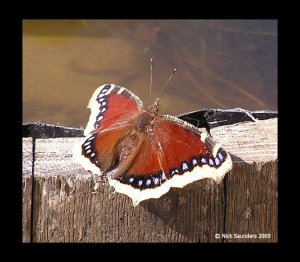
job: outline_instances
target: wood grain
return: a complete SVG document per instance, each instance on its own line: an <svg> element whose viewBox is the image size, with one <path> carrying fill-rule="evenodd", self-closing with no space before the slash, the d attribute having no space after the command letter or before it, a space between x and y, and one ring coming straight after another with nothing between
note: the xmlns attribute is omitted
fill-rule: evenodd
<svg viewBox="0 0 300 262"><path fill-rule="evenodd" d="M232 235L232 238L224 238L225 242L278 242L277 225L277 178L278 176L277 161L262 164L254 163L248 165L239 163L234 166L234 168L225 180L226 194L226 204L227 202L226 215L225 232ZM252 238L248 238L247 234L252 235ZM234 238L234 234L238 234L237 237L239 238ZM245 235L245 237L239 236L238 235Z"/></svg>
<svg viewBox="0 0 300 262"><path fill-rule="evenodd" d="M22 242L26 243L31 242L31 228L32 216L31 218L32 210L32 185L33 175L32 171L33 157L33 138L23 138L23 149L22 147L23 154L22 165L23 169L22 184Z"/></svg>
<svg viewBox="0 0 300 262"><path fill-rule="evenodd" d="M72 149L74 145L80 142L83 138L68 138L36 139L34 169L33 223L32 242L211 242L277 242L277 119L271 119L254 122L248 122L215 128L211 132L215 140L223 144L225 148L232 156L234 163L234 167L219 184L209 179L205 179L188 185L182 189L173 188L166 194L159 199L152 199L144 201L134 209L130 200L127 196L114 192L105 179L100 179L84 169L72 160ZM270 233L271 237L267 239L230 239L214 237L219 233L235 233L239 234L254 233ZM25 145L31 141L24 141Z"/></svg>

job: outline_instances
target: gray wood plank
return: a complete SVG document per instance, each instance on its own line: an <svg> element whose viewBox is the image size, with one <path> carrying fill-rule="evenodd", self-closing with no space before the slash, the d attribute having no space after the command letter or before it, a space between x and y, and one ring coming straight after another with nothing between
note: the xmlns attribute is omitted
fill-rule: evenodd
<svg viewBox="0 0 300 262"><path fill-rule="evenodd" d="M22 182L22 242L27 243L31 241L31 226L32 218L31 220L32 208L32 174L33 148L33 144L32 138L23 138L23 144L22 148L23 152L22 167L23 171Z"/></svg>
<svg viewBox="0 0 300 262"><path fill-rule="evenodd" d="M260 164L254 163L246 165L240 163L236 165L226 179L226 203L227 201L225 232L230 235L223 237L224 242L277 242L278 240L277 224L278 214L278 189L278 172L277 161L269 162L270 163Z"/></svg>
<svg viewBox="0 0 300 262"><path fill-rule="evenodd" d="M260 203L259 195L266 195L264 191L253 191L255 187L250 187L252 181L256 178L258 187L260 179L277 181L277 119L270 119L261 121L219 127L211 130L214 139L223 144L226 150L231 153L234 163L234 169L226 175L226 180L218 184L208 179L201 180L189 185L182 189L172 189L159 199L153 199L142 202L138 207L133 207L131 201L127 196L114 192L108 185L104 177L100 180L72 160L72 148L75 144L80 142L83 138L36 139L34 206L33 241L38 242L224 242L222 238L215 238L216 233L236 231L238 233L256 228L272 232L272 239L266 241L277 241L275 215L277 219L277 200L271 197L278 192L275 186L270 197L274 200L271 205L265 206L263 201L254 211L255 215L252 219L255 226L246 228L241 221L239 209L249 210L243 200L247 194L244 188L249 188L253 203ZM253 172L251 166L255 163L270 165L269 172ZM239 191L239 196L232 195L235 191ZM251 211L255 207L250 205ZM234 227L236 221L240 222ZM267 223L270 227L266 228Z"/></svg>

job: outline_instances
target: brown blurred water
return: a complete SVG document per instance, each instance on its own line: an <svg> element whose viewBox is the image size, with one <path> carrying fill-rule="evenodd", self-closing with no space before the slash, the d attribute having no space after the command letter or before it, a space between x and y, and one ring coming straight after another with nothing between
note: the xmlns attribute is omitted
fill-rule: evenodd
<svg viewBox="0 0 300 262"><path fill-rule="evenodd" d="M95 89L102 84L111 83L123 86L131 90L143 100L145 107L149 104L149 63L151 56L154 60L152 96L157 96L174 68L178 70L160 98L160 113L174 115L204 108L232 108L239 107L251 110L277 110L277 20L271 20L23 20L23 122L43 122L78 127L85 127L90 112L86 107L90 97Z"/></svg>

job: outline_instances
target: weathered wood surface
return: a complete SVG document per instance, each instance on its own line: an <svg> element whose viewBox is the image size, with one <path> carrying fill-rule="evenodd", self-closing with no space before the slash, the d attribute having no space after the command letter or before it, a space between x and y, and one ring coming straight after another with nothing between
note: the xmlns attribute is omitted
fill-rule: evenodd
<svg viewBox="0 0 300 262"><path fill-rule="evenodd" d="M25 242L31 242L31 226L32 218L31 220L32 208L32 185L33 181L32 176L33 152L33 145L32 138L23 138L23 161L22 165L23 169L22 184L23 193L22 204L22 218L23 216L22 223L22 241Z"/></svg>
<svg viewBox="0 0 300 262"><path fill-rule="evenodd" d="M232 238L226 238L224 242L277 242L277 185L277 179L278 173L277 166L277 162L268 162L266 163L255 163L248 165L236 163L230 175L225 178L226 198L226 215L225 232L232 234ZM248 239L240 239L234 238L234 233L256 236L258 238Z"/></svg>
<svg viewBox="0 0 300 262"><path fill-rule="evenodd" d="M252 122L247 122L210 129L215 140L221 143L231 155L234 162L234 167L219 184L209 179L205 179L188 185L182 189L173 188L166 194L159 199L152 199L144 201L134 209L131 201L127 196L114 192L105 179L101 179L84 170L81 166L73 162L72 155L72 149L74 145L80 142L82 138L35 139L34 174L29 175L31 161L27 154L33 147L31 139L24 138L23 143L23 210L23 241L44 242L277 242L277 118ZM258 238L234 238L234 234L256 234ZM31 220L31 212L28 212L29 206L32 210L33 219L30 233L27 226ZM259 234L270 234L270 238L259 239ZM27 182L28 177L32 179L31 183Z"/></svg>

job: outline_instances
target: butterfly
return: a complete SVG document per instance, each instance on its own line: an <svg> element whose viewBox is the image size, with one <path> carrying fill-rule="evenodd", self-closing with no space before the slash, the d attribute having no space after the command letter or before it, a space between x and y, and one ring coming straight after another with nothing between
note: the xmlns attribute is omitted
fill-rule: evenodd
<svg viewBox="0 0 300 262"><path fill-rule="evenodd" d="M205 178L222 179L227 172L232 168L232 162L230 156L219 144L215 143L208 133L174 116L166 115L158 115L159 106L158 99L145 109L142 102L131 90L112 84L105 84L96 89L91 98L88 105L91 111L88 123L84 132L85 138L81 145L77 158L84 168L100 175L107 175L110 185L118 192L128 196L132 199L134 207L142 201L151 198L158 198L169 191L172 186L181 188L190 183Z"/></svg>

